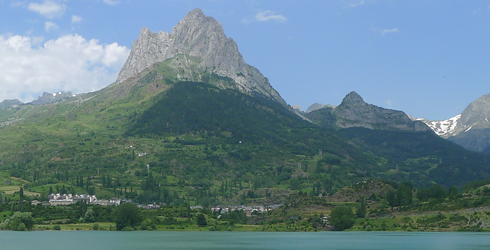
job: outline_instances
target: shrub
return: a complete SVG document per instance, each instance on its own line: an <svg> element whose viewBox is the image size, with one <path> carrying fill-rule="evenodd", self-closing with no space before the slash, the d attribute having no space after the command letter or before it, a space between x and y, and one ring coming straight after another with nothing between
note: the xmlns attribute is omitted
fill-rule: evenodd
<svg viewBox="0 0 490 250"><path fill-rule="evenodd" d="M197 224L199 227L203 227L207 226L207 221L204 215L204 213L203 215L202 213L198 215L197 220Z"/></svg>
<svg viewBox="0 0 490 250"><path fill-rule="evenodd" d="M350 207L345 206L341 206L336 208L332 210L331 217L329 220L331 225L337 230L342 231L346 229L350 228L354 225L355 219L355 217Z"/></svg>
<svg viewBox="0 0 490 250"><path fill-rule="evenodd" d="M136 205L128 203L124 203L117 207L116 212L116 228L118 231L122 230L126 231L128 230L124 230L128 227L134 227L138 226L141 222L141 219L140 210Z"/></svg>
<svg viewBox="0 0 490 250"><path fill-rule="evenodd" d="M0 225L0 229L7 230L19 231L23 231L32 230L32 229L34 225L34 221L31 215L31 213L27 213L15 212L14 215L7 219L1 224Z"/></svg>

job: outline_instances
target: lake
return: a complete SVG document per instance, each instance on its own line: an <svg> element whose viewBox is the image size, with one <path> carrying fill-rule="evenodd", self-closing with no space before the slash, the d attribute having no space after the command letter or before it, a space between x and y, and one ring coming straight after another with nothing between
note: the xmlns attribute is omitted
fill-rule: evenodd
<svg viewBox="0 0 490 250"><path fill-rule="evenodd" d="M490 249L490 233L435 233L377 232L329 232L307 233L235 232L114 232L76 231L50 231L20 232L0 231L0 250L32 249L41 250L80 250L96 250L100 249L109 250L146 249L150 250L157 249L273 249L337 249L348 250L352 249L401 250L427 250L431 249L452 250Z"/></svg>

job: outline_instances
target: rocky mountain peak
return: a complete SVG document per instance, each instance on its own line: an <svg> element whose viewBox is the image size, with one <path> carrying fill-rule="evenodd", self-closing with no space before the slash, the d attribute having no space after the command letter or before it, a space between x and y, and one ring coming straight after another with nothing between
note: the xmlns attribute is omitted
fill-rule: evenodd
<svg viewBox="0 0 490 250"><path fill-rule="evenodd" d="M373 129L393 130L414 131L428 131L431 129L421 121L414 121L407 116L404 112L395 110L387 109L370 104L367 104L360 95L353 91L344 98L340 105L336 107L333 111L337 118L336 126L344 128L353 127L363 127Z"/></svg>
<svg viewBox="0 0 490 250"><path fill-rule="evenodd" d="M348 105L349 106L362 106L366 105L366 104L363 99L359 94L354 91L352 91L344 98L339 106L339 107Z"/></svg>
<svg viewBox="0 0 490 250"><path fill-rule="evenodd" d="M461 114L461 125L466 128L471 126L474 128L489 128L490 126L489 117L490 119L490 94L479 97L476 101L469 104L465 110Z"/></svg>
<svg viewBox="0 0 490 250"><path fill-rule="evenodd" d="M201 19L206 17L201 9L197 8L195 8L187 14L186 15L183 20L196 19Z"/></svg>
<svg viewBox="0 0 490 250"><path fill-rule="evenodd" d="M255 68L245 63L236 43L233 39L226 37L222 25L212 17L208 17L199 9L195 9L190 12L172 29L172 33L164 32L153 33L149 29L145 28L141 30L139 38L134 42L129 56L118 76L117 82L121 83L129 78L138 74L155 63L162 62L180 55L191 56L199 59L197 63L191 60L183 62L187 66L190 64L195 64L193 67L233 79L237 84L236 89L242 92L250 94L258 94L266 96L279 102L286 106L286 103L263 75ZM194 81L201 80L197 77ZM192 67L186 67L187 70Z"/></svg>

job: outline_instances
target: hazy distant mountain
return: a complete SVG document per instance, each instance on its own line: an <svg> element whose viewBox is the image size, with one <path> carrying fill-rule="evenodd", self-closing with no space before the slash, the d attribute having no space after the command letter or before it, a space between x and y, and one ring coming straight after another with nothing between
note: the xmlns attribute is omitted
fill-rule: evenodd
<svg viewBox="0 0 490 250"><path fill-rule="evenodd" d="M12 99L14 100L5 100L1 102L0 103L0 109L3 109L17 106L23 104L23 103L16 99Z"/></svg>
<svg viewBox="0 0 490 250"><path fill-rule="evenodd" d="M334 108L336 107L330 104L324 104L326 105L319 103L315 103L311 105L307 108L306 113L309 113L316 110L326 107Z"/></svg>
<svg viewBox="0 0 490 250"><path fill-rule="evenodd" d="M44 92L42 96L38 97L39 98L27 104L38 105L43 105L57 102L76 96L69 92L64 92L50 93Z"/></svg>

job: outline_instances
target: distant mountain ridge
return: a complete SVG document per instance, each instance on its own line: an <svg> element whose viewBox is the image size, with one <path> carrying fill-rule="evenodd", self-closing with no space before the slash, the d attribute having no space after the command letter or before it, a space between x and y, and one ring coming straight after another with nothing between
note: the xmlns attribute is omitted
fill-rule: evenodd
<svg viewBox="0 0 490 250"><path fill-rule="evenodd" d="M62 101L76 96L71 93L72 92L59 92L51 93L45 92L35 100L32 101L27 103L24 103L18 100L19 99L3 100L0 104L0 110L8 108L12 108L27 104L36 105L42 105L49 104Z"/></svg>
<svg viewBox="0 0 490 250"><path fill-rule="evenodd" d="M367 104L360 95L353 91L352 91L342 100L341 104L334 108L330 107L323 107L310 112L305 116L313 121L319 123L324 126L342 128L361 127L370 129L387 130L412 131L417 132L430 131L430 128L420 121L414 121L402 111L392 110L379 107L371 104Z"/></svg>
<svg viewBox="0 0 490 250"><path fill-rule="evenodd" d="M39 98L27 104L37 105L41 105L53 103L61 101L75 96L70 92L64 92L50 93L44 92L42 96L38 97Z"/></svg>
<svg viewBox="0 0 490 250"><path fill-rule="evenodd" d="M3 109L17 106L23 104L23 103L16 99L12 99L14 100L4 100L1 102L0 103L0 109Z"/></svg>

